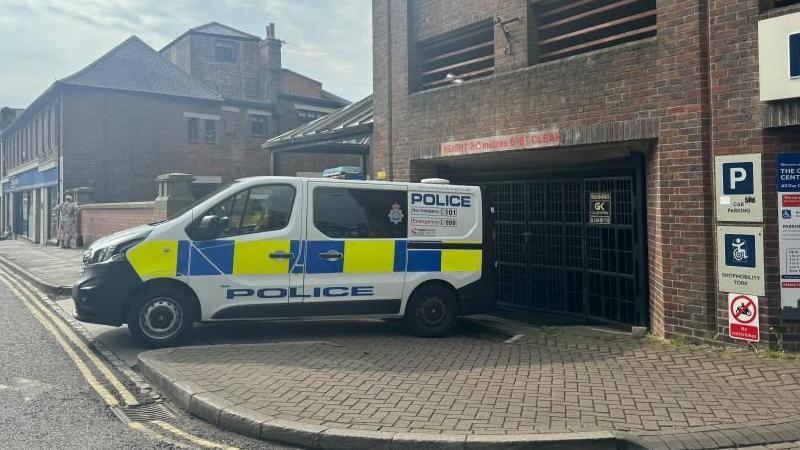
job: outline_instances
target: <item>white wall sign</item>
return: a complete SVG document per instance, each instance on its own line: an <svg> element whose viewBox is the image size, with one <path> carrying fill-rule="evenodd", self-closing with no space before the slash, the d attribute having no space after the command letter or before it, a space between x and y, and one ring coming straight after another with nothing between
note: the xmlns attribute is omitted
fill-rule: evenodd
<svg viewBox="0 0 800 450"><path fill-rule="evenodd" d="M758 21L760 99L765 102L800 97L800 12Z"/></svg>
<svg viewBox="0 0 800 450"><path fill-rule="evenodd" d="M718 221L749 222L763 222L763 205L761 168L761 154L747 154L745 155L719 156L715 157L716 215Z"/></svg>
<svg viewBox="0 0 800 450"><path fill-rule="evenodd" d="M717 228L717 254L718 280L719 290L723 292L738 292L753 295L764 295L765 288L763 231L761 227L742 227L721 226Z"/></svg>

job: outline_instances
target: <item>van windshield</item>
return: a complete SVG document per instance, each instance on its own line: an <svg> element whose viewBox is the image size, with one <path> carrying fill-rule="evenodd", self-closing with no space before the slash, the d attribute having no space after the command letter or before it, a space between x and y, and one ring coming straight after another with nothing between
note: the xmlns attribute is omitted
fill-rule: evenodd
<svg viewBox="0 0 800 450"><path fill-rule="evenodd" d="M235 180L235 181L224 183L214 190L210 192L198 199L185 206L175 214L174 213L173 219L181 216L196 206L217 194L230 187L241 182L241 180ZM166 220L162 221L149 224L152 225L158 224L168 221Z"/></svg>

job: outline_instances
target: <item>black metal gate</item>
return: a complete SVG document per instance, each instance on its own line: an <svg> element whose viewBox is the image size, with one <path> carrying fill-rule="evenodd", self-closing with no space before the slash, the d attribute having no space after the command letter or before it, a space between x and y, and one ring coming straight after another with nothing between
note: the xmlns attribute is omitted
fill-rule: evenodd
<svg viewBox="0 0 800 450"><path fill-rule="evenodd" d="M644 230L644 206L642 189L633 175L603 178L573 178L508 181L483 184L486 201L495 208L494 225L498 288L497 297L498 307L527 311L543 311L577 317L589 321L597 321L625 325L644 325L647 321L647 299Z"/></svg>

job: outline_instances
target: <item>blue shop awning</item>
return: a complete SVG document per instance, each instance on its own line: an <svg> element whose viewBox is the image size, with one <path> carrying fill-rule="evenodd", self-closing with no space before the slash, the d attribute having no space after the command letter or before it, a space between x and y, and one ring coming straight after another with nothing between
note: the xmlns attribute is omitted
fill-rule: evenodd
<svg viewBox="0 0 800 450"><path fill-rule="evenodd" d="M42 187L57 185L59 180L59 175L58 168L57 167L42 171L36 169L32 169L10 177L9 181L2 186L5 193L17 192Z"/></svg>

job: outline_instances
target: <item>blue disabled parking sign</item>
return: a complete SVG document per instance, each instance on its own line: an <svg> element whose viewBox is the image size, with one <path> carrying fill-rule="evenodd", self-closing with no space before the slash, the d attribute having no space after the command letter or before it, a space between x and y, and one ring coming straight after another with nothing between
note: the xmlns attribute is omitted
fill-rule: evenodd
<svg viewBox="0 0 800 450"><path fill-rule="evenodd" d="M721 292L755 295L764 295L765 288L764 269L764 254L763 227L723 226L717 226L717 250L718 286Z"/></svg>
<svg viewBox="0 0 800 450"><path fill-rule="evenodd" d="M756 248L754 235L740 234L725 234L725 260L727 266L756 268Z"/></svg>

